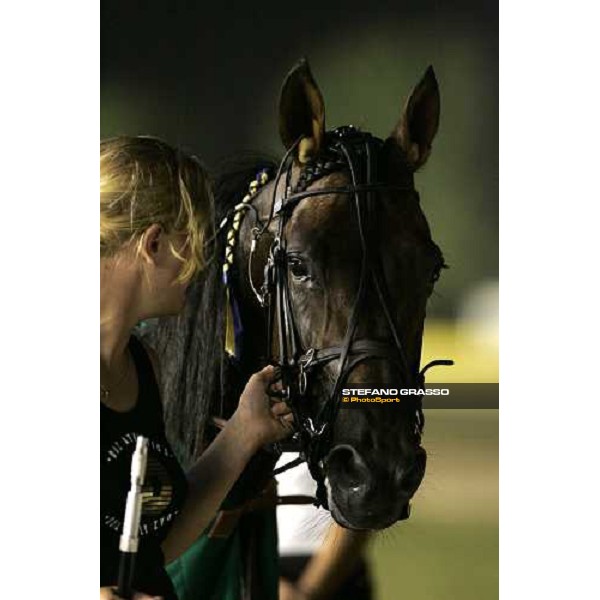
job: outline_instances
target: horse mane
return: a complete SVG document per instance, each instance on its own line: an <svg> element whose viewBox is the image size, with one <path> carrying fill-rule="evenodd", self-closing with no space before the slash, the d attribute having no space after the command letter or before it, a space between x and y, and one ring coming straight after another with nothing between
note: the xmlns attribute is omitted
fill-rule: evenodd
<svg viewBox="0 0 600 600"><path fill-rule="evenodd" d="M226 374L224 345L226 308L225 291L222 281L222 263L225 246L225 232L221 232L211 244L210 255L205 268L191 283L187 291L185 307L179 316L156 319L141 329L141 335L157 352L160 368L160 377L167 436L182 463L188 466L203 451L207 440L207 426L212 415L221 415ZM264 168L272 169L277 165L272 159L255 154L247 154L223 161L215 172L213 231L233 206L240 202L258 171Z"/></svg>

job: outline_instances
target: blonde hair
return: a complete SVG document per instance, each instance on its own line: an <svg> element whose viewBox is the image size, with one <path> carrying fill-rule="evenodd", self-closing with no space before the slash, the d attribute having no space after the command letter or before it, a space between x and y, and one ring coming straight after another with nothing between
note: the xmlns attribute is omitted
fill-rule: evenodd
<svg viewBox="0 0 600 600"><path fill-rule="evenodd" d="M178 281L188 281L205 265L204 241L211 235L213 219L213 206L212 187L208 176L203 166L197 158L176 150L162 140L146 136L122 136L100 141L100 257L112 257L126 244L137 243L139 251L143 232L151 225L160 224L167 233L185 233L191 250L189 259L184 259L171 244L171 251L184 263Z"/></svg>

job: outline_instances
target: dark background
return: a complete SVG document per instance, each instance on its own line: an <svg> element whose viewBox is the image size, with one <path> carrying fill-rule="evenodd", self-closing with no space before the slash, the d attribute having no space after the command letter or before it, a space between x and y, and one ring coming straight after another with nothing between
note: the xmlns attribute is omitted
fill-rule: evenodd
<svg viewBox="0 0 600 600"><path fill-rule="evenodd" d="M195 153L211 167L227 155L245 150L261 150L277 155L281 153L276 127L278 91L284 76L301 56L307 57L325 98L328 127L351 123L384 137L398 119L404 101L429 64L433 65L440 85L442 101L441 125L430 160L416 180L436 240L442 248L452 269L444 274L430 305L429 314L435 317L456 316L466 296L483 284L498 279L498 8L495 2L369 1L346 0L342 3L163 2L159 3L104 0L101 5L101 136L106 137L121 134L153 134Z"/></svg>

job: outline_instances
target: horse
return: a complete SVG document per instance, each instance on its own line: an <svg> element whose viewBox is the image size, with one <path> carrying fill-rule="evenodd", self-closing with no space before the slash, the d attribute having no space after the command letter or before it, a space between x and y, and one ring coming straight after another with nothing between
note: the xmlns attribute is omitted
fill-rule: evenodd
<svg viewBox="0 0 600 600"><path fill-rule="evenodd" d="M317 503L328 508L336 522L349 529L381 530L408 516L408 507L425 474L426 452L421 444L424 420L420 396L408 396L394 407L366 406L354 411L340 406L341 388L384 387L422 388L421 350L427 302L445 264L441 250L434 241L414 184L414 173L427 162L439 124L440 94L433 68L429 67L413 90L386 140L348 126L327 131L324 99L306 60L301 61L289 72L283 84L279 102L279 134L286 153L282 162L248 156L216 176L213 233L207 241L207 267L189 289L185 311L181 316L159 322L150 339L161 357L166 427L185 463L197 456L216 433L210 418L231 414L249 375L271 362L278 366L285 399L295 412L296 441L318 485ZM270 447L258 459L245 480L245 496L254 495L272 474L279 449Z"/></svg>

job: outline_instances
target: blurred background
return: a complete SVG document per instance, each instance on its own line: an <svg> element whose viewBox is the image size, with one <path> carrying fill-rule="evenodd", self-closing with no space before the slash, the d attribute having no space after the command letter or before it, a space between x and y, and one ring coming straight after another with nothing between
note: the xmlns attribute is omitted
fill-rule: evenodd
<svg viewBox="0 0 600 600"><path fill-rule="evenodd" d="M384 138L396 122L406 98L429 64L433 64L441 90L441 123L429 162L415 179L435 239L451 268L444 273L429 304L423 361L446 356L456 361L455 368L434 370L430 382L498 382L498 7L495 1L457 0L445 3L431 0L315 2L290 3L206 2L101 1L101 136L153 134L200 156L210 168L233 153L250 150L280 155L276 109L279 89L285 75L300 57L306 56L325 99L327 126L353 124ZM426 478L415 499L411 519L379 535L369 550L379 600L409 597L414 600L491 599L498 597L498 410L428 410L425 444L430 456Z"/></svg>

